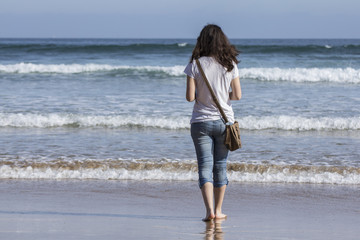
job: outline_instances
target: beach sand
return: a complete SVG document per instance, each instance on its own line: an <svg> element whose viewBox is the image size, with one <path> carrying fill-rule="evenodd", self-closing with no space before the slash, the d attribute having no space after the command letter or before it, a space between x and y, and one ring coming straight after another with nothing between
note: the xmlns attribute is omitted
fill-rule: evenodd
<svg viewBox="0 0 360 240"><path fill-rule="evenodd" d="M359 239L360 233L360 186L300 184L250 184L230 183L225 198L223 210L228 216L227 220L205 223L200 220L205 213L200 192L196 182L156 181L120 181L72 180L55 181L51 180L0 180L0 239L228 239Z"/></svg>

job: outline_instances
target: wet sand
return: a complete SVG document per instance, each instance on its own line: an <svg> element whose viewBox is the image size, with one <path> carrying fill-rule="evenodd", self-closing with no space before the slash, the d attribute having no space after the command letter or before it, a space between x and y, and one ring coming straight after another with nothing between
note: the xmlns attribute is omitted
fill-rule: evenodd
<svg viewBox="0 0 360 240"><path fill-rule="evenodd" d="M205 212L197 182L155 181L146 182L134 181L98 181L90 180L74 181L70 180L58 181L0 180L0 239L228 239L359 239L360 233L360 186L297 184L240 184L230 183L222 210L229 216L227 220L205 223L201 221Z"/></svg>

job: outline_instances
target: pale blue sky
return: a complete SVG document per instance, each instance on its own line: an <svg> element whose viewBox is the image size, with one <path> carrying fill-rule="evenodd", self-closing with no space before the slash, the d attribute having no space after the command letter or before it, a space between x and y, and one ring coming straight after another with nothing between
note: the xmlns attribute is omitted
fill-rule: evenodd
<svg viewBox="0 0 360 240"><path fill-rule="evenodd" d="M203 26L208 23L219 24L230 38L360 38L360 13L360 0L0 0L0 37L62 37L79 38L83 37L104 38L196 38Z"/></svg>

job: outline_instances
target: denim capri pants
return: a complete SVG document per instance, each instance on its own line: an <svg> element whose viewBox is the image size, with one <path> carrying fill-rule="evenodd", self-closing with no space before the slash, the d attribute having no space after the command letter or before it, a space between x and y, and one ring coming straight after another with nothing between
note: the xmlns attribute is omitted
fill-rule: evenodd
<svg viewBox="0 0 360 240"><path fill-rule="evenodd" d="M201 188L205 183L209 182L213 183L214 187L218 188L228 184L228 181L226 171L226 164L229 150L226 147L224 143L225 137L225 125L222 119L218 119L220 120L191 123L191 134L194 144L196 152L198 165L199 181L199 187Z"/></svg>

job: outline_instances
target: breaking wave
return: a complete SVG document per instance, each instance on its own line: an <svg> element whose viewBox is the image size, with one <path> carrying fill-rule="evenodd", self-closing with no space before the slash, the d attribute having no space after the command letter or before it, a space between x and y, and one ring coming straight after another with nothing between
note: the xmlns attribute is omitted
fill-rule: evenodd
<svg viewBox="0 0 360 240"><path fill-rule="evenodd" d="M297 116L290 116L282 115L280 116L266 116L262 117L248 116L238 119L240 128L252 130L276 129L283 130L288 130L309 131L314 130L318 131L327 130L360 130L360 117L351 117L347 118L335 117L329 117L309 118Z"/></svg>
<svg viewBox="0 0 360 240"><path fill-rule="evenodd" d="M190 160L121 160L109 160L93 160L73 161L57 160L44 162L30 161L0 161L0 179L88 179L141 180L166 180L197 181L197 166L196 161ZM261 165L232 162L228 164L228 176L230 181L239 182L284 183L313 183L320 184L324 183L335 184L360 184L360 168L354 167L332 166L313 166L291 165Z"/></svg>
<svg viewBox="0 0 360 240"><path fill-rule="evenodd" d="M126 116L118 115L112 116L90 115L64 114L59 114L55 113L51 114L24 114L20 113L8 114L0 113L0 127L31 127L40 128L63 127L79 127L83 128L92 127L107 127L111 128L124 127L148 127L170 129L181 129L189 127L189 119L185 117L179 118L173 118L161 116L156 117L134 116Z"/></svg>
<svg viewBox="0 0 360 240"><path fill-rule="evenodd" d="M287 69L275 68L247 68L240 70L240 76L241 78L258 80L263 81L279 81L302 82L328 82L343 83L347 83L360 84L360 69L346 68L345 69L341 68L291 68Z"/></svg>
<svg viewBox="0 0 360 240"><path fill-rule="evenodd" d="M126 72L130 71L151 72L155 72L164 73L173 76L179 76L183 75L184 66L173 66L169 67L157 66L130 66L122 65L114 66L116 65L98 64L43 64L21 63L16 64L8 65L0 65L0 72L9 73L18 73L22 74L35 73L45 73L68 74L75 74L84 73L99 72L120 71Z"/></svg>
<svg viewBox="0 0 360 240"><path fill-rule="evenodd" d="M189 117L154 116L154 117L145 116L103 115L88 115L61 113L42 114L22 113L0 113L0 127L36 128L70 127L75 128L104 127L113 128L128 127L151 128L160 128L174 130L188 129L190 126L189 121ZM252 130L256 130L275 129L289 131L321 131L344 130L360 130L360 117L351 117L347 118L335 117L329 117L309 118L297 116L290 116L283 115L279 116L266 116L260 117L252 116L248 116L237 118L241 129Z"/></svg>
<svg viewBox="0 0 360 240"><path fill-rule="evenodd" d="M33 73L48 74L76 74L98 72L108 72L131 73L157 73L175 77L184 76L183 70L186 67L181 65L171 66L136 66L116 65L100 64L44 64L22 63L18 63L16 64L0 65L0 73L21 74L29 74ZM285 69L277 68L240 68L240 78L245 79L265 81L279 81L302 82L326 82L343 83L360 84L360 69L348 68L289 68Z"/></svg>

